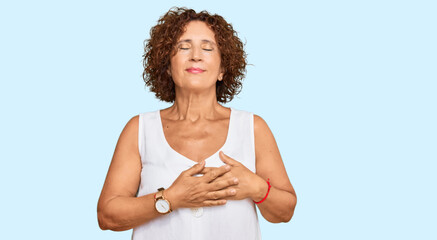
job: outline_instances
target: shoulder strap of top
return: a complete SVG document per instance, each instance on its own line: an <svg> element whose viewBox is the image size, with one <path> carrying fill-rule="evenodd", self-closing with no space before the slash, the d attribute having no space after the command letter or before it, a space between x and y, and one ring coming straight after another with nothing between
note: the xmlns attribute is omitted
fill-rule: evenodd
<svg viewBox="0 0 437 240"><path fill-rule="evenodd" d="M232 133L229 146L238 146L238 154L244 155L245 163L246 167L247 167L253 171L255 170L255 151L254 128L254 116L252 112L245 111L232 108L233 112L233 118L234 116L233 122Z"/></svg>
<svg viewBox="0 0 437 240"><path fill-rule="evenodd" d="M139 152L142 157L144 157L146 144L147 136L153 133L150 130L150 128L154 129L156 124L156 118L158 113L159 115L159 111L154 111L152 112L148 112L140 113L139 116L139 121L138 138L138 142Z"/></svg>
<svg viewBox="0 0 437 240"><path fill-rule="evenodd" d="M139 119L138 136L138 145L140 156L143 156L144 142L144 123L144 115L147 113L140 113L139 115Z"/></svg>

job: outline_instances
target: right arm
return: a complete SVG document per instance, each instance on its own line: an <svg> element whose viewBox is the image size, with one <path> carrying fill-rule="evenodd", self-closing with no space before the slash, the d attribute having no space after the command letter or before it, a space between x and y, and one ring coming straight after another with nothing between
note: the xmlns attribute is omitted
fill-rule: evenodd
<svg viewBox="0 0 437 240"><path fill-rule="evenodd" d="M116 231L120 231L127 230L146 221L157 217L160 214L152 208L154 204L153 194L149 194L141 197L136 198L135 195L139 187L141 170L141 161L138 146L138 132L139 116L135 116L128 122L119 137L99 200L97 209L97 213L99 225L102 230L110 229Z"/></svg>
<svg viewBox="0 0 437 240"><path fill-rule="evenodd" d="M138 134L139 116L137 115L128 122L122 132L117 143L115 150L107 175L99 200L97 208L97 212L99 225L102 230L124 231L135 227L162 215L157 212L154 206L154 193L139 197L135 197L141 180L141 173L142 165L138 147ZM191 168L182 172L170 187L164 191L164 195L170 202L173 210L184 207L195 207L221 205L226 203L226 198L235 194L227 187L238 184L232 179L226 179L210 183L216 178L229 171L229 167L223 166L219 168L204 168L204 162L195 165ZM203 177L194 177L199 173L204 173Z"/></svg>

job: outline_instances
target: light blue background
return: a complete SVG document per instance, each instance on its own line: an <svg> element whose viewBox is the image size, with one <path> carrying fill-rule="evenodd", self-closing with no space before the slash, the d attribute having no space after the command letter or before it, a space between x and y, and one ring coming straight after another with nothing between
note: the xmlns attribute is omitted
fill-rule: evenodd
<svg viewBox="0 0 437 240"><path fill-rule="evenodd" d="M170 105L158 101L145 87L141 77L142 67L143 41L160 16L173 6L185 6L220 14L232 24L246 44L249 66L242 93L227 106L254 112L266 120L275 136L289 175L298 197L298 204L292 222L273 225L261 219L262 239L437 239L436 222L437 98L437 53L436 42L437 7L434 1L218 1L207 3L200 1L170 1L163 3L152 1L7 1L0 3L0 80L1 123L0 128L1 239L130 239L131 231L117 232L99 230L95 208L119 134L128 120L139 113L165 108Z"/></svg>

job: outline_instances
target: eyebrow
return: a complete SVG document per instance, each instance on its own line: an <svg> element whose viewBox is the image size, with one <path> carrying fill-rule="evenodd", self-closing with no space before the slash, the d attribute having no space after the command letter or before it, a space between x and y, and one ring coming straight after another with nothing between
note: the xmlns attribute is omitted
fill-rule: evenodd
<svg viewBox="0 0 437 240"><path fill-rule="evenodd" d="M209 43L213 45L216 45L216 43L212 41L204 39L200 41L202 41L202 43ZM176 43L179 44L183 42L190 43L192 43L192 40L190 39L184 39Z"/></svg>

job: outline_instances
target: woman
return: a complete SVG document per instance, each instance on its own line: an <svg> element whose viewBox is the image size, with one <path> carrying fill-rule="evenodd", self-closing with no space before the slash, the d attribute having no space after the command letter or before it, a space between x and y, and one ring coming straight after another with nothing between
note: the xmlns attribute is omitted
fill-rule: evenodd
<svg viewBox="0 0 437 240"><path fill-rule="evenodd" d="M151 39L146 43L144 59L144 80L160 100L174 103L170 108L139 114L128 122L120 135L98 204L98 219L101 229L120 231L133 229L133 239L261 239L255 205L265 219L271 222L286 222L291 219L296 203L296 195L289 180L274 138L268 126L262 118L249 112L224 107L220 104L230 101L239 91L245 71L246 61L242 43L231 26L220 16L203 11L198 13L190 9L178 8L168 11L151 30Z"/></svg>

